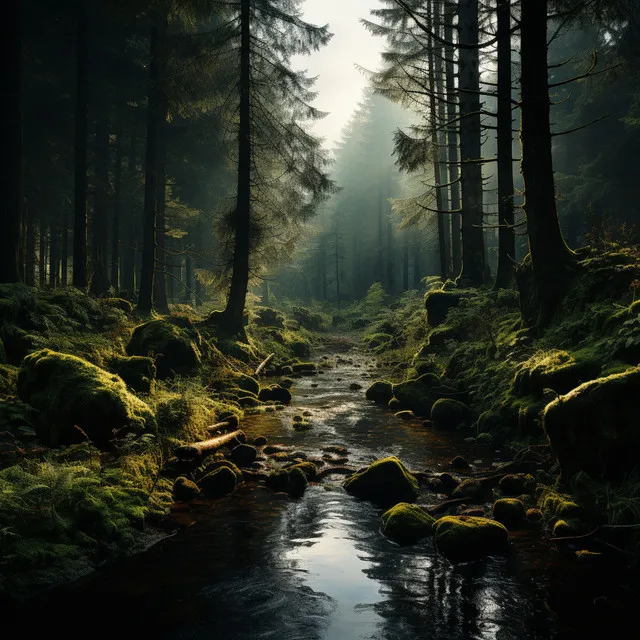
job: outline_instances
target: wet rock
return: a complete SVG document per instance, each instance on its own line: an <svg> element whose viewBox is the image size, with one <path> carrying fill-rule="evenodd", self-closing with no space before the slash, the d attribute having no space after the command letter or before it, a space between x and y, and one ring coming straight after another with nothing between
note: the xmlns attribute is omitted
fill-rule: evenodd
<svg viewBox="0 0 640 640"><path fill-rule="evenodd" d="M237 401L241 408L254 408L260 406L261 402L254 396L250 395L246 395L244 396L238 397ZM247 391L243 393L248 393Z"/></svg>
<svg viewBox="0 0 640 640"><path fill-rule="evenodd" d="M302 340L295 340L289 344L290 347L295 356L303 358L309 357L311 352L311 347L306 341Z"/></svg>
<svg viewBox="0 0 640 640"><path fill-rule="evenodd" d="M526 514L524 506L520 500L513 498L503 498L496 501L493 506L492 511L494 519L504 525L509 529L516 529L521 527L524 523Z"/></svg>
<svg viewBox="0 0 640 640"><path fill-rule="evenodd" d="M286 365L281 367L280 371L281 375L285 375L286 376L291 375L294 373L293 369L290 365Z"/></svg>
<svg viewBox="0 0 640 640"><path fill-rule="evenodd" d="M418 494L418 483L416 479L398 459L392 456L377 461L347 479L343 486L348 493L361 499L368 500L383 506L390 506L402 502L414 502Z"/></svg>
<svg viewBox="0 0 640 640"><path fill-rule="evenodd" d="M488 518L464 516L446 516L436 521L434 525L434 533L436 546L440 552L453 562L460 562L472 560L488 555L506 552L508 548L508 530L501 524Z"/></svg>
<svg viewBox="0 0 640 640"><path fill-rule="evenodd" d="M293 373L316 373L316 366L314 363L306 362L300 362L292 365Z"/></svg>
<svg viewBox="0 0 640 640"><path fill-rule="evenodd" d="M176 374L192 375L198 371L202 361L203 338L189 319L178 317L170 317L165 319L155 320L141 325L134 329L126 349L128 356L148 356L153 353L157 369L157 377L162 380Z"/></svg>
<svg viewBox="0 0 640 640"><path fill-rule="evenodd" d="M401 407L412 410L416 415L425 416L430 416L432 407L437 400L443 396L444 390L440 383L440 379L436 376L432 374L425 374L417 378L401 383L393 385L393 395L398 399Z"/></svg>
<svg viewBox="0 0 640 640"><path fill-rule="evenodd" d="M255 447L247 444L240 444L231 450L231 458L235 464L241 467L251 465L255 461L257 454Z"/></svg>
<svg viewBox="0 0 640 640"><path fill-rule="evenodd" d="M127 432L156 431L156 423L154 414L149 406L128 391L122 379L78 357L45 349L31 354L24 359L18 373L17 388L20 399L39 411L39 421L36 429L41 440L51 446L56 446L78 442L88 437L97 447L107 447L114 436L114 430L120 430L120 436Z"/></svg>
<svg viewBox="0 0 640 640"><path fill-rule="evenodd" d="M481 504L487 501L488 497L488 492L480 482L471 478L460 483L451 494L453 498L466 498L470 503Z"/></svg>
<svg viewBox="0 0 640 640"><path fill-rule="evenodd" d="M487 445L491 445L495 442L492 434L485 432L479 434L475 439L476 444Z"/></svg>
<svg viewBox="0 0 640 640"><path fill-rule="evenodd" d="M280 386L286 389L290 389L294 384L294 380L290 378L285 378L280 381Z"/></svg>
<svg viewBox="0 0 640 640"><path fill-rule="evenodd" d="M367 399L376 403L376 404L387 405L393 396L393 386L391 382L379 380L373 383L367 390L365 393Z"/></svg>
<svg viewBox="0 0 640 640"><path fill-rule="evenodd" d="M266 445L267 445L268 439L264 436L258 436L254 438L252 442L253 446L258 447L262 447Z"/></svg>
<svg viewBox="0 0 640 640"><path fill-rule="evenodd" d="M264 447L263 452L268 455L282 452L286 452L289 450L288 447L276 445L268 445Z"/></svg>
<svg viewBox="0 0 640 640"><path fill-rule="evenodd" d="M279 385L275 384L261 389L257 398L261 401L275 401L283 404L287 404L291 402L292 396L289 390Z"/></svg>
<svg viewBox="0 0 640 640"><path fill-rule="evenodd" d="M322 447L322 451L329 453L332 453L344 455L348 453L347 447L340 445L330 445Z"/></svg>
<svg viewBox="0 0 640 640"><path fill-rule="evenodd" d="M303 470L299 466L295 466L288 469L287 486L287 492L290 497L295 498L301 498L304 494L307 488L308 484L307 478Z"/></svg>
<svg viewBox="0 0 640 640"><path fill-rule="evenodd" d="M307 410L308 411L304 411L302 415L306 417L309 417L313 415L313 413L312 412Z"/></svg>
<svg viewBox="0 0 640 640"><path fill-rule="evenodd" d="M560 519L553 525L553 535L556 537L566 537L575 536L583 534L588 530L585 524L577 519L570 519L568 520Z"/></svg>
<svg viewBox="0 0 640 640"><path fill-rule="evenodd" d="M463 516L478 517L484 517L485 515L484 509L478 508L467 508L460 511L459 515Z"/></svg>
<svg viewBox="0 0 640 640"><path fill-rule="evenodd" d="M296 464L286 465L285 468L288 472L295 468L300 469L304 473L306 477L309 481L313 481L317 474L317 469L315 464L310 461L305 461L294 463Z"/></svg>
<svg viewBox="0 0 640 640"><path fill-rule="evenodd" d="M192 481L183 476L176 478L173 487L173 496L176 501L189 501L198 498L200 495L200 490L195 482Z"/></svg>
<svg viewBox="0 0 640 640"><path fill-rule="evenodd" d="M200 486L202 491L206 497L214 499L220 498L234 491L237 484L237 477L230 467L222 466L205 476L200 481Z"/></svg>
<svg viewBox="0 0 640 640"><path fill-rule="evenodd" d="M427 512L416 505L410 504L405 502L397 504L382 515L382 533L391 540L401 545L411 545L432 534L433 526L435 519Z"/></svg>
<svg viewBox="0 0 640 640"><path fill-rule="evenodd" d="M267 487L271 489L276 492L284 492L287 490L288 480L288 473L285 469L281 469L272 472L268 475L265 482Z"/></svg>
<svg viewBox="0 0 640 640"><path fill-rule="evenodd" d="M443 488L445 493L450 494L460 485L460 481L450 474L448 473L442 473L438 478Z"/></svg>
<svg viewBox="0 0 640 640"><path fill-rule="evenodd" d="M439 398L433 405L431 409L431 420L435 427L446 429L453 429L459 426L467 426L471 418L471 413L469 407L465 404L452 398Z"/></svg>
<svg viewBox="0 0 640 640"><path fill-rule="evenodd" d="M300 421L294 421L292 426L295 431L306 431L311 429L313 425L312 424L312 423L304 419Z"/></svg>
<svg viewBox="0 0 640 640"><path fill-rule="evenodd" d="M526 518L527 522L531 523L536 525L541 523L543 518L543 514L541 510L537 508L529 508L526 513Z"/></svg>
<svg viewBox="0 0 640 640"><path fill-rule="evenodd" d="M470 465L464 457L460 456L455 456L449 463L452 468L457 469L469 469Z"/></svg>
<svg viewBox="0 0 640 640"><path fill-rule="evenodd" d="M517 496L523 494L532 494L536 487L536 479L530 474L519 473L517 474L508 474L501 479L499 483L500 488L505 496Z"/></svg>
<svg viewBox="0 0 640 640"><path fill-rule="evenodd" d="M595 478L617 481L637 467L640 444L640 429L629 427L637 423L638 404L637 399L640 392L640 367L629 371L587 382L548 404L544 412L543 425L560 464L563 479L567 481L581 470Z"/></svg>
<svg viewBox="0 0 640 640"><path fill-rule="evenodd" d="M458 306L462 297L460 293L453 291L434 290L427 292L424 300L428 324L431 328L443 324L446 320L447 315L450 309Z"/></svg>
<svg viewBox="0 0 640 640"><path fill-rule="evenodd" d="M349 389L354 391L362 389L362 385L358 383L352 383L349 385Z"/></svg>
<svg viewBox="0 0 640 640"><path fill-rule="evenodd" d="M396 417L406 421L413 419L415 417L413 411L409 410L404 410L394 413L395 417Z"/></svg>

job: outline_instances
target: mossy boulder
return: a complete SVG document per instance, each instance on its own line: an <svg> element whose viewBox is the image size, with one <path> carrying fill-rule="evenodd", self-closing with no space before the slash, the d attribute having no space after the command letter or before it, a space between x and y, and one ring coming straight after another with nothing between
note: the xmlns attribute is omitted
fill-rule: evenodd
<svg viewBox="0 0 640 640"><path fill-rule="evenodd" d="M241 392L245 395L240 395L237 397L237 401L240 407L244 409L250 408L254 408L260 406L261 402L254 396L249 394L248 392Z"/></svg>
<svg viewBox="0 0 640 640"><path fill-rule="evenodd" d="M407 469L398 458L392 456L377 461L346 479L343 485L347 493L364 500L368 500L383 506L389 506L402 502L413 502L417 498L419 489L417 480Z"/></svg>
<svg viewBox="0 0 640 640"><path fill-rule="evenodd" d="M288 471L285 469L280 469L272 472L268 475L265 481L266 486L276 492L284 492L287 490L288 482Z"/></svg>
<svg viewBox="0 0 640 640"><path fill-rule="evenodd" d="M600 362L592 356L588 358L579 358L566 351L558 350L552 350L534 355L520 366L513 380L513 390L518 396L537 395L541 394L545 388L553 389L556 393L563 394L585 382L594 379L600 374L601 366Z"/></svg>
<svg viewBox="0 0 640 640"><path fill-rule="evenodd" d="M401 407L412 410L415 414L428 417L434 404L441 396L440 378L432 374L425 374L417 378L393 385L393 396L398 399Z"/></svg>
<svg viewBox="0 0 640 640"><path fill-rule="evenodd" d="M260 393L260 385L257 379L251 376L241 373L237 373L233 381L236 387L244 391L246 391L256 396Z"/></svg>
<svg viewBox="0 0 640 640"><path fill-rule="evenodd" d="M183 476L176 478L173 487L173 496L176 501L189 501L198 498L200 495L200 490L196 483Z"/></svg>
<svg viewBox="0 0 640 640"><path fill-rule="evenodd" d="M446 320L449 310L459 305L462 296L459 292L453 291L433 290L426 293L424 300L425 308L427 312L427 320L430 327L435 327L443 324Z"/></svg>
<svg viewBox="0 0 640 640"><path fill-rule="evenodd" d="M153 382L156 376L156 368L153 358L142 356L113 356L108 363L108 369L113 373L119 375L130 388L137 392L149 393L153 387Z"/></svg>
<svg viewBox="0 0 640 640"><path fill-rule="evenodd" d="M523 503L519 500L514 498L501 498L494 503L492 510L494 519L504 525L509 529L516 529L521 527L525 521L526 513Z"/></svg>
<svg viewBox="0 0 640 640"><path fill-rule="evenodd" d="M391 540L401 545L411 545L428 536L432 535L432 531L435 520L430 514L416 505L404 502L396 505L387 511L382 516L382 533Z"/></svg>
<svg viewBox="0 0 640 640"><path fill-rule="evenodd" d="M486 502L489 496L489 491L479 480L468 479L463 481L453 490L452 495L453 498L465 498L469 503L480 504Z"/></svg>
<svg viewBox="0 0 640 640"><path fill-rule="evenodd" d="M471 419L471 412L468 406L464 403L451 398L439 398L433 405L431 409L431 419L435 427L446 429L453 429L459 426L468 426Z"/></svg>
<svg viewBox="0 0 640 640"><path fill-rule="evenodd" d="M533 493L536 486L536 480L531 474L518 473L516 474L509 474L500 479L499 485L501 490L505 496L515 496Z"/></svg>
<svg viewBox="0 0 640 640"><path fill-rule="evenodd" d="M469 561L488 555L503 553L508 549L509 532L504 525L487 518L468 516L446 516L436 521L434 525L434 533L436 545L439 551L452 561Z"/></svg>
<svg viewBox="0 0 640 640"><path fill-rule="evenodd" d="M377 404L386 405L393 397L393 383L383 380L377 380L365 391L365 396L368 400L373 401Z"/></svg>
<svg viewBox="0 0 640 640"><path fill-rule="evenodd" d="M290 497L295 498L299 498L303 496L308 485L307 477L302 469L298 466L294 466L288 470L287 477L287 492Z"/></svg>
<svg viewBox="0 0 640 640"><path fill-rule="evenodd" d="M284 315L276 310L268 307L261 307L256 310L256 314L254 322L257 326L266 327L284 328Z"/></svg>
<svg viewBox="0 0 640 640"><path fill-rule="evenodd" d="M197 372L202 362L202 350L205 345L201 335L189 319L180 317L170 317L165 319L155 320L138 326L133 332L126 349L128 356L149 356L154 357L157 369L157 377L162 380L176 374L191 375Z"/></svg>
<svg viewBox="0 0 640 640"><path fill-rule="evenodd" d="M311 348L308 342L301 340L296 340L289 343L289 347L296 357L303 358L308 358L311 353Z"/></svg>
<svg viewBox="0 0 640 640"><path fill-rule="evenodd" d="M549 438L552 448L560 463L563 479L568 480L580 470L597 479L618 480L637 467L640 447L640 425L638 407L638 397L640 393L640 367L630 371L594 380L583 384L548 404L543 415L543 426Z"/></svg>
<svg viewBox="0 0 640 640"><path fill-rule="evenodd" d="M543 518L543 514L541 510L537 508L529 508L526 513L526 518L527 522L533 525L538 525L542 522Z"/></svg>
<svg viewBox="0 0 640 640"><path fill-rule="evenodd" d="M277 384L262 388L259 392L258 399L263 402L274 401L283 404L287 404L291 402L292 396L291 392L287 389Z"/></svg>
<svg viewBox="0 0 640 640"><path fill-rule="evenodd" d="M311 462L307 461L302 461L304 462L299 462L286 467L287 471L290 471L295 468L300 469L306 476L307 480L312 481L314 480L317 474L317 468L315 464Z"/></svg>
<svg viewBox="0 0 640 640"><path fill-rule="evenodd" d="M254 438L252 442L253 446L258 447L262 447L268 444L268 439L264 436L258 436Z"/></svg>
<svg viewBox="0 0 640 640"><path fill-rule="evenodd" d="M230 456L234 463L240 467L250 466L255 460L257 456L257 451L255 447L247 444L240 444L232 449Z"/></svg>
<svg viewBox="0 0 640 640"><path fill-rule="evenodd" d="M204 476L199 482L202 491L206 497L214 499L220 498L234 491L238 482L237 474L230 468L226 466L221 466Z"/></svg>
<svg viewBox="0 0 640 640"><path fill-rule="evenodd" d="M415 417L413 411L409 410L402 410L395 413L395 417L396 417L402 420L407 421L412 419Z"/></svg>
<svg viewBox="0 0 640 640"><path fill-rule="evenodd" d="M52 446L77 442L85 439L83 433L99 447L105 447L114 437L114 431L120 436L129 431L156 430L155 416L149 406L128 391L122 379L78 357L45 349L27 356L20 367L17 385L20 398L40 412L38 430L41 439Z"/></svg>
<svg viewBox="0 0 640 640"><path fill-rule="evenodd" d="M400 410L401 403L400 402L397 398L391 398L388 403L388 408L393 411L394 411L394 413Z"/></svg>

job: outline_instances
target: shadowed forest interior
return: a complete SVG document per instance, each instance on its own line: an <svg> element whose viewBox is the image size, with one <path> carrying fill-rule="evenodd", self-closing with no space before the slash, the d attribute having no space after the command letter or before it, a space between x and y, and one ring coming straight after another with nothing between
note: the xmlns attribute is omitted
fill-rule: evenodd
<svg viewBox="0 0 640 640"><path fill-rule="evenodd" d="M161 638L259 638L406 638L427 627L446 638L573 638L627 624L640 591L640 411L639 207L635 186L640 146L640 3L636 0L356 0L342 5L335 0L8 0L2 32L1 118L5 156L0 244L0 603L15 623L50 630L55 609L71 597L87 619L96 614L96 596L132 615L136 632L155 630Z"/></svg>

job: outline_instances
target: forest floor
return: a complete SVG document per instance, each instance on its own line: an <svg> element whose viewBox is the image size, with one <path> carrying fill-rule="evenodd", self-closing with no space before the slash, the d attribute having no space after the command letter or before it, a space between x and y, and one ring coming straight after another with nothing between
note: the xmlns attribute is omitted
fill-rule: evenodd
<svg viewBox="0 0 640 640"><path fill-rule="evenodd" d="M552 326L541 337L522 325L517 291L459 290L453 285L429 281L426 298L413 290L392 301L374 284L365 298L345 308L282 305L280 310L258 306L250 312L247 343L219 339L190 308L174 307L171 317L138 318L129 302L116 298L97 300L74 291L40 291L17 285L0 287L0 521L0 592L24 596L54 584L70 580L113 558L145 548L156 539L176 500L224 495L244 479L265 480L257 455L264 442L245 443L241 433L232 443L236 449L225 456L212 450L191 458L182 456L186 447L234 430L253 414L280 411L291 397L287 389L297 377L315 374L317 367L307 359L320 342L336 350L358 342L382 377L367 393L367 398L389 406L400 418L418 419L419 429L451 430L480 445L511 446L517 452L511 468L527 486L527 498L517 495L530 511L527 526L543 526L553 541L583 560L582 551L626 563L638 557L640 502L635 454L625 457L624 450L638 451L627 421L635 408L624 403L633 396L640 348L640 303L634 301L640 267L633 250L620 249L581 255L584 272ZM585 422L579 406L575 418L561 416L570 436L549 436L550 406L569 406L576 396L593 416L586 444L579 438ZM468 507L477 486L453 487L449 477L427 479L432 489L444 499L457 497ZM590 468L580 468L570 451L577 441ZM274 354L265 369L266 381L254 373L269 354ZM289 475L268 479L275 490ZM597 411L588 403L596 382ZM295 427L303 433L308 421L301 415ZM460 513L462 502L452 504L450 513ZM269 384L268 376L277 374L279 385ZM607 455L607 469L597 465Z"/></svg>

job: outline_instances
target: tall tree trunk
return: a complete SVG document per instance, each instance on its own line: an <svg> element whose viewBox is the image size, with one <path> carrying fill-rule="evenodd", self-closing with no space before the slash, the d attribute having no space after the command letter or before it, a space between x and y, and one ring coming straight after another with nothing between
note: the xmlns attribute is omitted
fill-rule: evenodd
<svg viewBox="0 0 640 640"><path fill-rule="evenodd" d="M87 128L88 94L88 75L89 27L83 0L78 0L78 13L76 35L76 91L74 149L74 217L73 254L73 286L80 289L86 289L87 282Z"/></svg>
<svg viewBox="0 0 640 640"><path fill-rule="evenodd" d="M381 176L378 177L378 197L377 220L377 246L375 268L375 280L382 284L384 280L384 265L383 230L383 197Z"/></svg>
<svg viewBox="0 0 640 640"><path fill-rule="evenodd" d="M166 239L166 166L166 121L168 113L168 106L166 96L162 91L161 102L161 114L159 126L158 155L157 184L158 191L157 196L157 226L156 241L157 245L154 281L154 307L161 313L168 314L169 310L166 291L166 273L169 268L167 263L168 257L165 251Z"/></svg>
<svg viewBox="0 0 640 640"><path fill-rule="evenodd" d="M449 271L449 261L447 251L447 243L444 208L443 182L441 174L440 150L438 136L438 112L436 104L436 76L440 71L440 65L436 68L433 43L430 36L427 43L429 71L428 77L430 98L429 103L429 123L431 144L434 154L434 160L433 164L436 199L437 219L440 276L442 281L446 281ZM428 0L427 5L427 12L431 19L432 29L437 32L439 28L439 20L435 3ZM438 46L437 52L441 51Z"/></svg>
<svg viewBox="0 0 640 640"><path fill-rule="evenodd" d="M239 82L240 92L237 185L237 197L235 217L235 239L231 285L222 323L225 330L232 335L244 334L243 317L249 280L249 269L251 226L251 168L252 146L251 99L251 0L240 0L240 29L241 33L240 54L240 77Z"/></svg>
<svg viewBox="0 0 640 640"><path fill-rule="evenodd" d="M408 233L405 229L402 233L403 235L403 242L402 275L402 292L408 291L409 287L409 246Z"/></svg>
<svg viewBox="0 0 640 640"><path fill-rule="evenodd" d="M478 162L481 157L481 108L479 96L479 83L480 77L478 48L460 48L459 53L459 100L461 121L460 128L461 177L462 197L462 250L463 256L462 279L471 286L479 286L483 284L485 275L485 263L483 229L483 183L481 166ZM459 33L459 42L466 45L477 46L479 37L478 24L478 0L460 0L458 7Z"/></svg>
<svg viewBox="0 0 640 640"><path fill-rule="evenodd" d="M192 305L192 293L193 271L193 261L191 256L188 252L185 257L185 283L184 300L185 304Z"/></svg>
<svg viewBox="0 0 640 640"><path fill-rule="evenodd" d="M0 282L19 282L22 278L22 217L24 196L23 191L22 99L22 80L23 0L11 0L5 5L0 36L4 76L0 91L0 126L2 130L3 154L5 158L5 165L0 173L3 213L2 230L0 234Z"/></svg>
<svg viewBox="0 0 640 640"><path fill-rule="evenodd" d="M30 286L35 286L35 268L37 260L36 251L36 224L33 213L33 208L27 204L26 217L26 249L25 254L25 283Z"/></svg>
<svg viewBox="0 0 640 640"><path fill-rule="evenodd" d="M114 181L114 200L113 207L111 259L111 272L110 276L111 284L115 291L119 291L120 285L119 272L120 274L120 223L122 207L122 163L124 154L122 130L117 133Z"/></svg>
<svg viewBox="0 0 640 640"><path fill-rule="evenodd" d="M548 324L558 304L567 291L575 266L575 255L566 245L561 232L556 208L551 141L547 57L547 0L522 0L521 19L521 168L524 181L525 201L524 208L527 218L527 225L534 282L533 302L524 321L535 322L540 329Z"/></svg>
<svg viewBox="0 0 640 640"><path fill-rule="evenodd" d="M127 164L127 179L128 187L126 191L126 204L127 220L123 228L123 238L121 254L120 285L122 291L126 292L129 296L133 296L135 291L135 276L137 228L137 220L135 202L136 153L136 140L135 135L131 133Z"/></svg>
<svg viewBox="0 0 640 640"><path fill-rule="evenodd" d="M447 118L450 124L447 129L447 158L449 165L449 180L451 184L449 193L450 209L455 212L461 208L460 189L460 176L457 126L455 120L459 114L456 105L457 94L456 83L456 75L454 59L454 48L450 46L445 46L446 72ZM461 274L462 266L461 225L461 217L459 213L452 213L451 218L451 240L452 274L455 279ZM448 42L453 42L454 31L453 22L456 13L455 8L446 6L444 12L444 39Z"/></svg>
<svg viewBox="0 0 640 640"><path fill-rule="evenodd" d="M413 289L421 289L422 285L422 270L421 257L422 251L421 240L422 240L420 232L416 231L414 234L413 251L413 263L414 267L413 272Z"/></svg>
<svg viewBox="0 0 640 640"><path fill-rule="evenodd" d="M95 193L92 223L92 262L93 272L91 282L91 292L97 295L105 294L109 288L108 248L109 161L109 131L108 108L104 103L100 105L96 119L95 150Z"/></svg>
<svg viewBox="0 0 640 640"><path fill-rule="evenodd" d="M39 227L39 253L38 258L39 272L38 270L39 278L38 282L41 288L45 286L46 282L47 247L46 218L41 212Z"/></svg>
<svg viewBox="0 0 640 640"><path fill-rule="evenodd" d="M513 201L514 193L512 139L511 69L511 0L497 0L498 62L497 150L498 166L498 218L499 222L498 241L498 261L494 289L507 288L513 285L515 257L514 208Z"/></svg>
<svg viewBox="0 0 640 640"><path fill-rule="evenodd" d="M158 182L158 143L161 132L162 104L163 100L161 83L164 70L164 58L165 38L167 27L166 16L162 16L158 25L152 26L150 36L150 60L147 124L147 138L145 164L145 181L143 233L143 250L139 294L137 307L143 313L150 313L153 307L154 276L156 265L156 237Z"/></svg>
<svg viewBox="0 0 640 640"><path fill-rule="evenodd" d="M63 288L67 286L68 282L68 270L69 248L69 209L65 207L63 218L63 225L61 231L61 285Z"/></svg>
<svg viewBox="0 0 640 640"><path fill-rule="evenodd" d="M59 283L59 266L57 228L54 221L52 220L49 226L49 284L51 288L57 287Z"/></svg>
<svg viewBox="0 0 640 640"><path fill-rule="evenodd" d="M387 218L386 229L386 289L389 294L394 294L394 276L393 253L393 226L390 218Z"/></svg>
<svg viewBox="0 0 640 640"><path fill-rule="evenodd" d="M340 277L340 266L339 227L337 224L336 229L335 256L335 276L336 288L337 304L340 309L341 300Z"/></svg>

